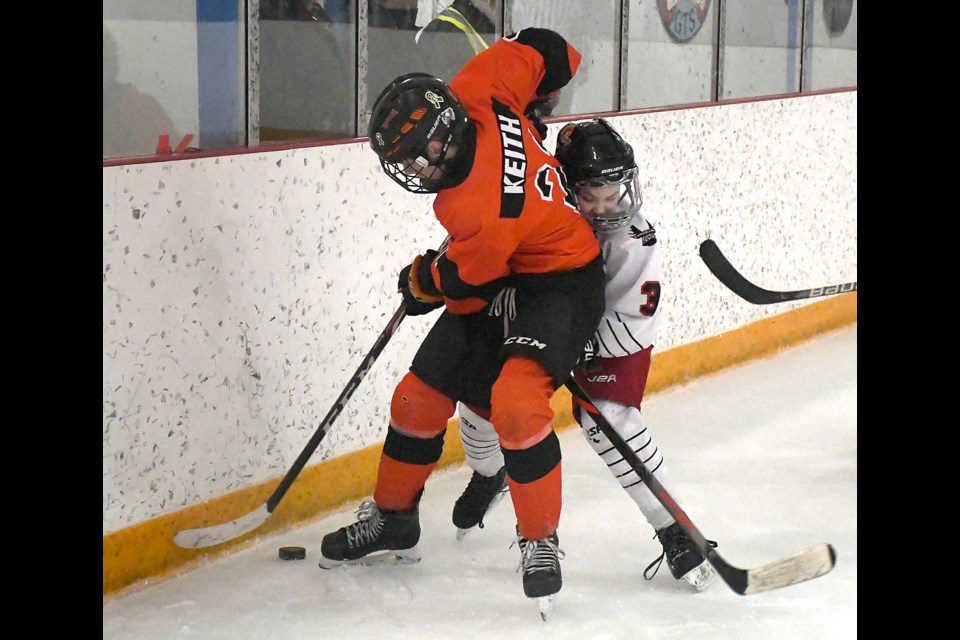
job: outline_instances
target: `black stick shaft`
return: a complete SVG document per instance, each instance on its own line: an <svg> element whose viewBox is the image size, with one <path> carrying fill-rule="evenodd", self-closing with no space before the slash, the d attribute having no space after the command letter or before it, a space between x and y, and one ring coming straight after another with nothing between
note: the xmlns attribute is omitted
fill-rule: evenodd
<svg viewBox="0 0 960 640"><path fill-rule="evenodd" d="M721 557L679 505L627 444L599 410L579 383L571 377L565 384L583 409L591 416L604 434L686 533L728 586L739 595L748 595L780 588L819 577L831 571L836 561L836 552L830 544L816 545L787 557L758 567L743 569L733 566Z"/></svg>
<svg viewBox="0 0 960 640"><path fill-rule="evenodd" d="M365 357L322 421L313 435L294 463L266 502L267 510L272 513L306 464L327 433L328 428L337 418L355 391L400 325L406 315L406 307L402 303L388 323L385 329L380 333L371 350Z"/></svg>
<svg viewBox="0 0 960 640"><path fill-rule="evenodd" d="M753 304L762 305L842 294L857 291L857 281L792 291L775 291L762 288L749 281L730 263L713 240L707 239L701 243L699 253L704 263L717 279L737 295Z"/></svg>
<svg viewBox="0 0 960 640"><path fill-rule="evenodd" d="M681 526L702 553L718 571L731 588L742 594L746 589L746 572L739 572L728 564L718 555L713 547L701 533L680 506L623 439L599 410L579 383L572 377L566 382L566 386L579 401L581 406L591 417L624 459L640 477L654 495Z"/></svg>
<svg viewBox="0 0 960 640"><path fill-rule="evenodd" d="M406 316L406 306L402 303L378 337L370 351L365 357L354 374L333 405L306 446L266 503L268 512L272 513L293 482L302 470L326 434L328 427L333 423L396 331ZM450 239L448 235L439 248L440 253L444 250Z"/></svg>

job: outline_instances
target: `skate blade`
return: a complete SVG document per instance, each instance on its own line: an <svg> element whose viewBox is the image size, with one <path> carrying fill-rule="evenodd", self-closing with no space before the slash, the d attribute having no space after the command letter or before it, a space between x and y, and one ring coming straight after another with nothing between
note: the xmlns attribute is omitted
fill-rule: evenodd
<svg viewBox="0 0 960 640"><path fill-rule="evenodd" d="M699 566L692 570L682 577L692 588L698 592L704 591L712 585L716 580L717 576L716 572L710 564L705 561Z"/></svg>
<svg viewBox="0 0 960 640"><path fill-rule="evenodd" d="M394 565L403 565L414 564L420 562L421 558L420 552L418 546L413 548L404 550L381 552L353 560L343 560L345 561L332 560L321 556L319 563L319 567L323 569L332 569L341 566L363 566Z"/></svg>
<svg viewBox="0 0 960 640"><path fill-rule="evenodd" d="M470 532L477 527L473 527L465 529L458 528L456 536L457 541L462 541L466 536Z"/></svg>
<svg viewBox="0 0 960 640"><path fill-rule="evenodd" d="M554 596L552 595L535 598L539 609L540 615L543 621L546 621L552 613L554 608Z"/></svg>

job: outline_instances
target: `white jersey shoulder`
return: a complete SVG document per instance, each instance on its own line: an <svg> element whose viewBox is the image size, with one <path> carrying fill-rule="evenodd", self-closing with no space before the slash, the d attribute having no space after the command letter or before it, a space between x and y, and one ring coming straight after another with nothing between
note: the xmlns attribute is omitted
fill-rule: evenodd
<svg viewBox="0 0 960 640"><path fill-rule="evenodd" d="M637 213L626 226L614 231L597 233L606 268L605 311L597 332L600 357L619 357L629 355L651 346L655 342L659 319L660 288L663 274L661 244L657 239L654 226Z"/></svg>

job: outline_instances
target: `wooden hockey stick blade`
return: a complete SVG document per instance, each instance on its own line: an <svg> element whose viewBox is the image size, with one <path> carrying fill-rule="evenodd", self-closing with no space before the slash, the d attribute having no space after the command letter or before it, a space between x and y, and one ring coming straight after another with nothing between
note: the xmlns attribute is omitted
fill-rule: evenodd
<svg viewBox="0 0 960 640"><path fill-rule="evenodd" d="M729 564L712 549L707 553L707 559L732 590L741 595L750 595L773 590L817 578L830 572L836 564L836 551L830 544L819 544L782 559L750 569L740 569Z"/></svg>
<svg viewBox="0 0 960 640"><path fill-rule="evenodd" d="M612 445L681 527L693 543L731 589L742 596L780 588L815 578L827 573L834 567L836 555L830 544L822 544L750 570L735 567L724 560L675 500L644 464L636 453L623 439L593 402L589 395L572 376L565 385L581 406L593 419Z"/></svg>
<svg viewBox="0 0 960 640"><path fill-rule="evenodd" d="M791 291L775 291L762 288L747 280L727 259L713 240L707 239L701 243L699 251L702 260L715 277L729 289L742 298L753 304L761 305L848 293L857 291L857 281L823 287Z"/></svg>
<svg viewBox="0 0 960 640"><path fill-rule="evenodd" d="M406 306L401 303L369 351L292 466L287 472L271 495L263 505L254 511L226 523L205 527L178 531L173 538L175 544L183 548L203 548L217 545L232 540L252 531L264 523L274 511L319 445L332 425L369 371L406 316ZM441 253L445 250L450 239L448 235L438 248Z"/></svg>
<svg viewBox="0 0 960 640"><path fill-rule="evenodd" d="M195 549L214 546L234 539L256 529L270 517L271 513L266 503L256 510L229 522L208 527L183 530L176 533L173 539L178 547Z"/></svg>

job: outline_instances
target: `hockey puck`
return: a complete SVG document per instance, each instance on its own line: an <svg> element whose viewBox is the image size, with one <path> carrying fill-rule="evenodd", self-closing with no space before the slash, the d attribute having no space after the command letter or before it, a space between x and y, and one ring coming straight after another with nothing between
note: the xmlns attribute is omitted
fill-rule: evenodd
<svg viewBox="0 0 960 640"><path fill-rule="evenodd" d="M306 548L299 546L284 546L279 549L279 558L283 560L301 560L306 558Z"/></svg>

